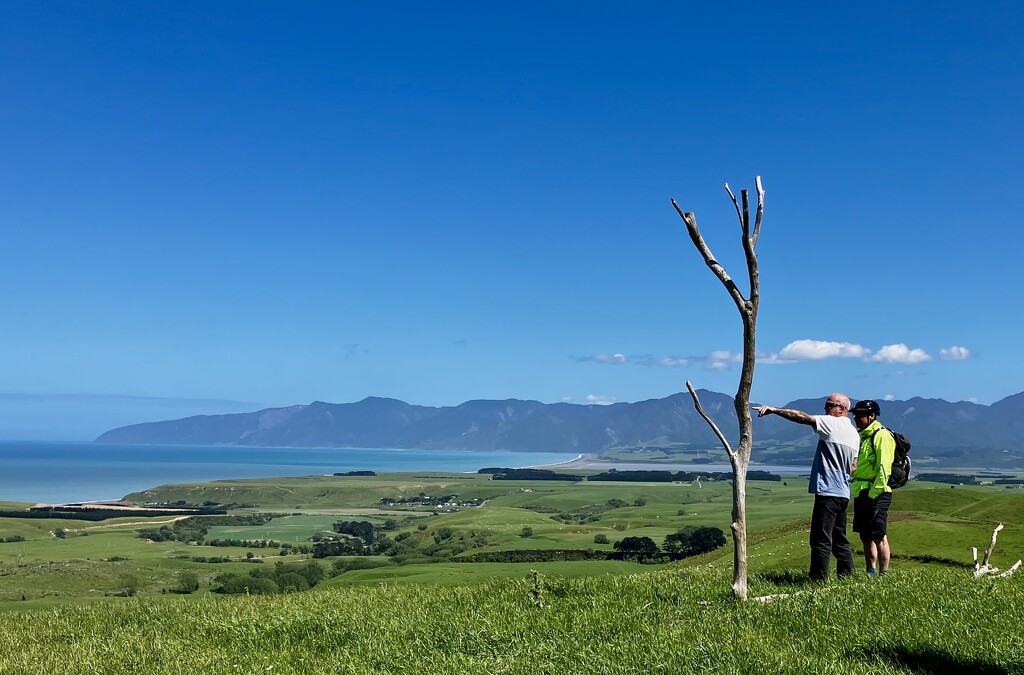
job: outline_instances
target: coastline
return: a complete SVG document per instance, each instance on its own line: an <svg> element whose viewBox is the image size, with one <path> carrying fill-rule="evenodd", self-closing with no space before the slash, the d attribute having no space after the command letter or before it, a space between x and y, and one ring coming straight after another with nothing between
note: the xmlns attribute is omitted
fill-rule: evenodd
<svg viewBox="0 0 1024 675"><path fill-rule="evenodd" d="M538 465L532 465L521 467L512 467L517 469L530 468L543 468L560 467L565 468L574 465L578 462L585 461L586 456L588 455L580 454L573 459L555 463ZM572 467L576 469L580 467Z"/></svg>
<svg viewBox="0 0 1024 675"><path fill-rule="evenodd" d="M537 465L530 468L552 468L597 471L606 471L612 469L623 471L652 470L687 471L722 472L732 472L732 467L729 463L698 464L678 462L611 462L600 459L598 455L592 454L581 454L575 459L565 462L553 464ZM748 470L760 470L789 475L810 475L810 466L749 464Z"/></svg>

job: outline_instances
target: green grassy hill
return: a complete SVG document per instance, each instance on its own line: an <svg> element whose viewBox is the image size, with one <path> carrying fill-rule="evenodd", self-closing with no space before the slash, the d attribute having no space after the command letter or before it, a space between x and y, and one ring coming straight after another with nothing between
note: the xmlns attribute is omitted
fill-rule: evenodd
<svg viewBox="0 0 1024 675"><path fill-rule="evenodd" d="M755 594L791 592L791 597L769 603L735 603L728 594L729 576L720 571L672 569L650 573L578 579L541 577L536 587L531 575L465 586L385 585L332 588L285 596L122 599L116 602L35 612L0 614L0 673L259 673L688 673L695 672L804 673L906 673L911 672L1024 673L1024 636L1019 629L1019 612L1024 603L1024 577L977 581L964 571L937 569L895 572L877 581L861 578L825 586L779 585L756 575L751 582Z"/></svg>
<svg viewBox="0 0 1024 675"><path fill-rule="evenodd" d="M972 579L970 547L987 547L995 522L1005 522L992 563L1004 568L1024 555L1024 491L991 486L955 486L915 481L895 494L891 518L893 572L884 579L855 578L818 587L807 582L809 516L812 502L804 479L748 483L751 595L791 594L775 603L735 603L730 596L732 545L666 565L596 559L535 562L465 562L468 556L522 551L588 550L608 552L624 537L649 537L661 545L666 536L688 526L729 527L732 491L728 482L676 483L497 481L483 475L394 474L377 476L259 479L165 486L131 496L134 502L230 503L234 514L274 513L253 526L231 522L210 527L204 544L142 539L137 531L167 525L168 517L120 518L96 522L67 519L0 518L0 560L0 673L249 672L457 673L904 672L1024 673L1018 617L1024 602L1024 573L1007 579ZM334 522L372 521L380 533L403 546L400 554L325 558L319 561L328 577L306 592L267 596L223 596L210 591L224 573L272 572L279 563L307 564L311 537L333 533ZM175 589L190 574L198 583L198 593L177 596ZM243 540L274 540L291 546L275 548L233 543ZM213 546L210 539L234 540L228 546ZM128 587L136 597L114 597Z"/></svg>

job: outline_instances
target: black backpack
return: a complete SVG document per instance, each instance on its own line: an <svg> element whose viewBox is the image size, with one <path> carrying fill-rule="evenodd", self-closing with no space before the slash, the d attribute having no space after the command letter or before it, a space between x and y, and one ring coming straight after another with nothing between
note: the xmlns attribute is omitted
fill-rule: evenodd
<svg viewBox="0 0 1024 675"><path fill-rule="evenodd" d="M900 433L888 428L895 441L895 446L894 459L892 464L890 476L888 480L888 486L894 489L902 487L908 482L911 469L911 461L909 455L911 444L908 438ZM873 433L871 439L872 447L874 447L874 438L882 427Z"/></svg>

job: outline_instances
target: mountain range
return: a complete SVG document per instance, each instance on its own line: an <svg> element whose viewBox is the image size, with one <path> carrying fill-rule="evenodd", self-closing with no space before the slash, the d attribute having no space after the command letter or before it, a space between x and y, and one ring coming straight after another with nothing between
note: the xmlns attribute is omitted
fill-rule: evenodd
<svg viewBox="0 0 1024 675"><path fill-rule="evenodd" d="M136 424L110 430L96 439L98 443L121 444L222 445L282 447L333 447L533 451L579 453L599 453L613 449L645 449L660 447L680 452L720 448L717 439L695 410L687 392L659 399L609 405L547 404L529 400L472 400L451 408L412 405L396 399L369 397L354 403L335 404L322 402L243 413L189 417L176 420ZM938 466L1012 467L1024 464L1024 391L989 405L915 397L905 401L881 401L881 422L913 439L913 458ZM773 416L754 419L755 461L759 454L776 462L808 462L816 438L809 428ZM738 429L732 396L701 389L698 393L704 408L730 440L737 437ZM793 401L783 406L821 415L825 396Z"/></svg>

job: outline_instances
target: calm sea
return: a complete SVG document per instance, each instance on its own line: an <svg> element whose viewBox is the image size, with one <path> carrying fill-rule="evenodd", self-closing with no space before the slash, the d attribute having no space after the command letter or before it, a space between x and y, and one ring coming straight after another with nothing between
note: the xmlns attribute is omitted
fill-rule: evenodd
<svg viewBox="0 0 1024 675"><path fill-rule="evenodd" d="M31 442L5 442L0 442L0 501L63 502L109 500L162 484L240 478L311 475L360 470L383 472L433 471L472 472L485 467L520 467L559 463L573 460L577 455L556 453L438 451L383 449L266 448L106 445L91 443Z"/></svg>

